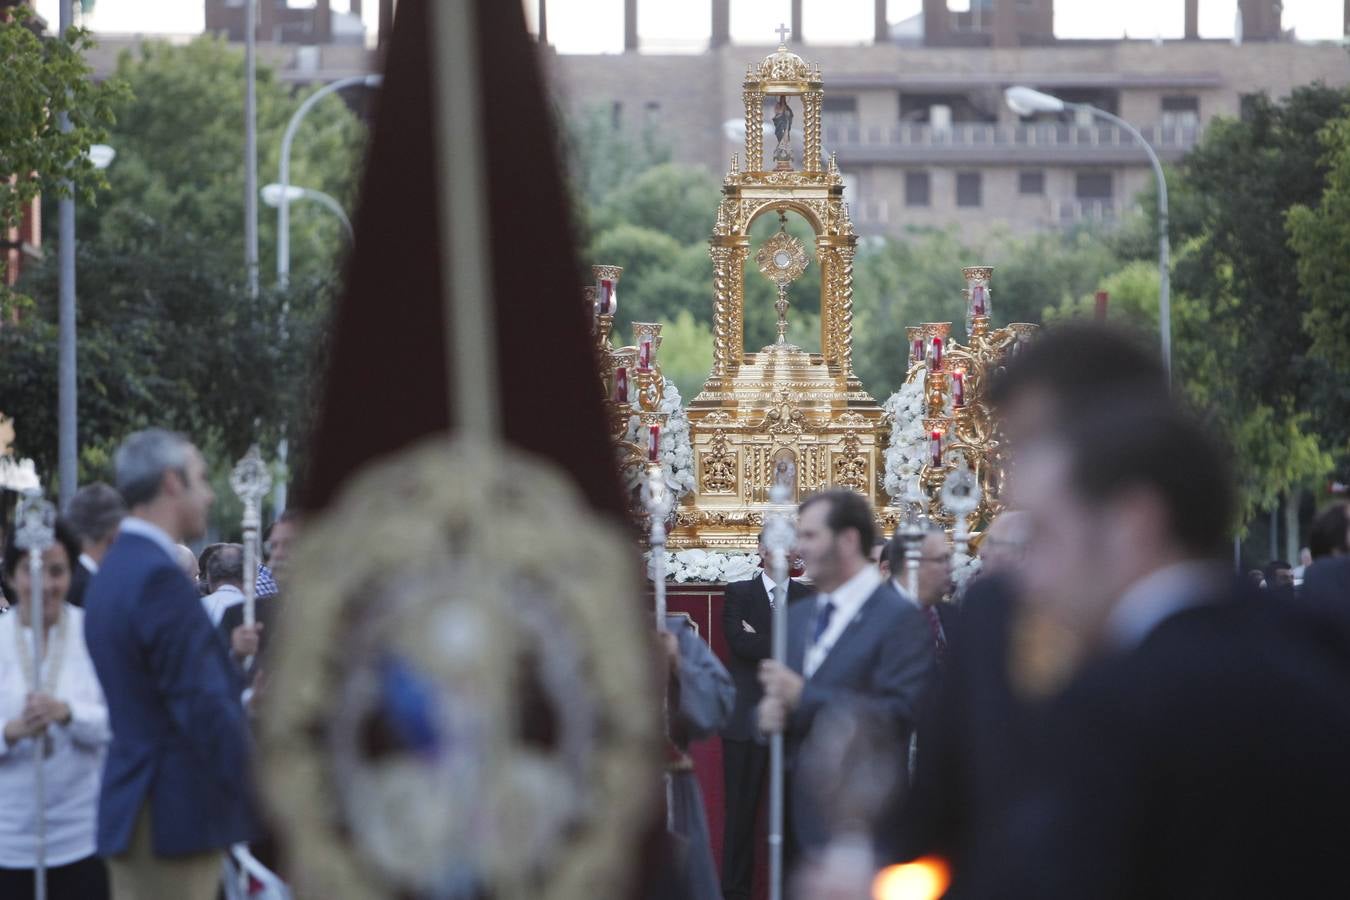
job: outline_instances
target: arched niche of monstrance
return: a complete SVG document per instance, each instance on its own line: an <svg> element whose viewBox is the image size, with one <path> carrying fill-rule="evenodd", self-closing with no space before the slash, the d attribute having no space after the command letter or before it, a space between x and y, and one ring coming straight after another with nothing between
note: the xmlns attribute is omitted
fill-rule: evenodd
<svg viewBox="0 0 1350 900"><path fill-rule="evenodd" d="M842 179L833 168L816 176L828 190L824 193L814 184L811 196L796 197L788 185L779 196L746 196L730 181L719 207L710 247L714 273L714 362L709 385L721 384L742 364L746 351L745 328L745 287L748 278L764 278L758 271L747 269L747 261L753 258L750 233L759 220L767 216L776 222L779 211L798 214L811 229L815 264L819 280L820 352L833 374L844 376L850 384L857 382L852 369L852 275L856 238L842 198Z"/></svg>
<svg viewBox="0 0 1350 900"><path fill-rule="evenodd" d="M777 286L760 271L757 258L760 248L781 229L777 210L765 210L753 221L749 230L749 251L743 264L744 302L744 336L743 353L754 353L764 349L775 342L777 317L775 306L778 294ZM821 338L819 325L823 298L820 260L816 245L816 233L810 221L797 210L784 209L786 232L802 242L808 263L802 274L788 286L788 342L809 352L820 352Z"/></svg>

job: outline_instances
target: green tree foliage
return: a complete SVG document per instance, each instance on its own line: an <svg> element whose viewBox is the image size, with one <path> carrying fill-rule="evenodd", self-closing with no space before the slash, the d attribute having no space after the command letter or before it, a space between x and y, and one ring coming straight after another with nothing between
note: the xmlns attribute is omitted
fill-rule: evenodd
<svg viewBox="0 0 1350 900"><path fill-rule="evenodd" d="M1315 205L1299 204L1289 209L1288 222L1292 246L1297 254L1299 282L1309 304L1303 323L1311 341L1310 354L1327 365L1343 378L1350 374L1350 117L1331 122L1322 132L1328 174L1325 189Z"/></svg>
<svg viewBox="0 0 1350 900"><path fill-rule="evenodd" d="M103 175L89 160L86 153L91 144L105 142L116 104L126 96L125 86L117 79L95 84L83 54L94 44L88 31L74 27L59 37L41 37L33 31L31 13L21 5L0 12L0 70L3 74L3 87L0 91L0 225L5 231L19 222L24 207L40 194L54 198L70 195L72 189L87 203L94 202L96 189L107 186ZM69 118L70 130L62 132L58 119L62 112ZM6 262L0 258L0 276Z"/></svg>
<svg viewBox="0 0 1350 900"><path fill-rule="evenodd" d="M78 222L78 399L82 478L106 478L111 450L128 431L154 423L180 429L194 437L218 468L225 468L253 442L274 447L286 422L294 461L302 458L313 389L324 349L327 314L346 238L331 213L304 202L291 206L292 278L284 297L271 288L276 238L275 217L266 206L260 212L263 293L254 299L247 294L244 263L243 53L211 37L183 46L150 43L119 60L118 77L132 89L113 98L117 123L106 136L118 153L98 208L81 207ZM16 449L50 473L56 460L56 258L52 254L18 285L30 298L14 323L0 327L0 394L17 427ZM293 146L292 183L329 192L351 209L365 129L340 98L329 97L311 109ZM282 130L306 92L295 94L268 68L258 67L259 159L264 182L275 178Z"/></svg>
<svg viewBox="0 0 1350 900"><path fill-rule="evenodd" d="M81 240L114 239L138 220L188 235L241 269L244 256L244 56L239 49L211 36L180 46L154 42L143 44L138 54L124 53L118 61L117 75L132 91L113 106L117 121L108 136L119 155L109 173L110 189L98 209L80 213ZM357 166L364 148L365 129L340 96L330 96L319 102L307 115L293 144L290 183L326 192L351 211L355 198ZM311 202L291 204L291 267L296 278L331 272L346 237L334 215ZM257 127L260 182L267 183L277 179L282 133L309 87L296 93L267 66L257 70ZM275 268L276 214L270 207L260 206L259 237L262 278L266 282Z"/></svg>
<svg viewBox="0 0 1350 900"><path fill-rule="evenodd" d="M84 287L77 322L77 362L82 479L107 477L106 465L117 442L131 430L157 424L189 433L218 460L236 459L253 441L275 441L281 421L302 423L310 405L307 396L323 335L327 285L305 282L290 293L290 310L282 337L280 297L267 293L251 299L237 276L237 266L200 239L144 222L115 242L82 243L76 260ZM22 309L19 323L0 328L0 393L17 424L16 451L33 458L42 472L55 470L57 444L56 267L48 264L22 284L33 299Z"/></svg>

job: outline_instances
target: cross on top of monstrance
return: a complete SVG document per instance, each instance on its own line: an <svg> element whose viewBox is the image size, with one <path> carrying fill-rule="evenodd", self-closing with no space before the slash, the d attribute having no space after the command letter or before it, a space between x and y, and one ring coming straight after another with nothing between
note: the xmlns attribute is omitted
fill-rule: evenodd
<svg viewBox="0 0 1350 900"><path fill-rule="evenodd" d="M792 33L791 28L780 22L780 26L775 30L780 39L780 44L786 46L787 37Z"/></svg>
<svg viewBox="0 0 1350 900"><path fill-rule="evenodd" d="M804 273L809 261L805 247L801 241L786 232L786 213L779 209L780 231L763 243L756 255L756 260L761 273L777 285L779 297L775 304L778 316L777 329L777 339L774 345L764 348L765 353L775 349L790 350L799 350L786 341L788 300L787 287Z"/></svg>

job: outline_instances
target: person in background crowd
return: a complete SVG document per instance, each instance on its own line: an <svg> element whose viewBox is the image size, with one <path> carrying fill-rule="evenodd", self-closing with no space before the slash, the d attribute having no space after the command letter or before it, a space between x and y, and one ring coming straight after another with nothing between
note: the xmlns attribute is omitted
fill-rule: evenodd
<svg viewBox="0 0 1350 900"><path fill-rule="evenodd" d="M1304 573L1301 596L1307 607L1350 624L1350 503L1339 501L1323 509L1314 520L1310 534L1310 550L1314 560Z"/></svg>
<svg viewBox="0 0 1350 900"><path fill-rule="evenodd" d="M876 566L884 579L891 578L891 565L886 550L887 550L888 540L878 533L869 554L869 560Z"/></svg>
<svg viewBox="0 0 1350 900"><path fill-rule="evenodd" d="M1350 555L1350 502L1338 501L1321 510L1313 521L1309 536L1309 551L1314 562L1324 558Z"/></svg>
<svg viewBox="0 0 1350 900"><path fill-rule="evenodd" d="M198 569L199 575L197 581L198 587L202 597L205 597L212 593L207 576L210 558L222 547L227 545L223 543L216 543L205 546L198 556Z"/></svg>
<svg viewBox="0 0 1350 900"><path fill-rule="evenodd" d="M1300 585L1308 567L1312 564L1313 558L1309 547L1304 547L1300 549L1299 558L1299 564L1293 570L1293 574L1295 586Z"/></svg>
<svg viewBox="0 0 1350 900"><path fill-rule="evenodd" d="M115 455L116 483L131 510L89 591L85 627L92 658L107 699L113 733L99 806L98 850L109 862L115 897L127 900L173 897L185 900L214 900L219 888L223 849L256 835L256 815L251 794L249 743L241 700L243 685L225 647L213 633L196 588L178 564L176 542L200 538L213 497L201 455L183 436L152 428L127 437Z"/></svg>
<svg viewBox="0 0 1350 900"><path fill-rule="evenodd" d="M207 549L214 551L208 556L205 551L202 556L206 560L203 580L210 591L203 599L203 606L213 626L219 626L226 609L244 602L243 588L243 547L238 544L217 544Z"/></svg>
<svg viewBox="0 0 1350 900"><path fill-rule="evenodd" d="M284 581L294 543L298 536L301 523L299 511L288 509L283 512L266 530L263 536L263 550L266 563L259 567L255 596L259 598L277 595L280 590L277 580Z"/></svg>
<svg viewBox="0 0 1350 900"><path fill-rule="evenodd" d="M856 492L838 489L812 495L799 506L797 545L820 595L789 607L788 666L767 659L760 664L760 679L766 693L758 709L759 728L766 733L785 732L789 764L787 850L786 858L823 849L833 835L819 798L811 794L808 767L799 759L804 742L812 741L812 727L824 709L860 716L892 742L899 753L906 752L922 696L935 666L928 629L916 607L900 597L866 555L874 543L874 517L869 503ZM896 767L899 774L907 768L902 760Z"/></svg>
<svg viewBox="0 0 1350 900"><path fill-rule="evenodd" d="M897 574L891 578L891 585L923 614L939 667L943 666L949 633L954 627L959 611L955 604L943 602L943 598L951 591L951 547L945 533L938 528L925 533L920 546L919 564L916 574L917 596L910 593L907 586L908 573L905 567L905 551L903 539L898 536L891 539L887 546L888 570Z"/></svg>
<svg viewBox="0 0 1350 900"><path fill-rule="evenodd" d="M46 635L42 673L35 684L32 669L31 605L33 601L28 551L17 548L10 537L6 542L0 576L18 599L16 609L0 620L0 777L0 898L33 897L36 838L35 753L42 754L48 900L105 900L109 892L106 865L96 854L96 823L101 769L110 737L108 710L84 640L84 611L66 601L73 569L77 566L82 540L62 522L57 522L55 542L43 552L42 615Z"/></svg>
<svg viewBox="0 0 1350 900"><path fill-rule="evenodd" d="M728 662L735 689L734 708L722 732L725 803L723 847L722 890L724 900L750 900L756 847L755 826L768 764L768 746L759 740L754 715L763 692L757 677L760 662L771 657L773 610L775 584L768 571L769 550L760 531L758 553L765 566L756 578L726 584L723 611L723 630L730 652ZM808 588L789 578L785 589L789 605L811 594Z"/></svg>
<svg viewBox="0 0 1350 900"><path fill-rule="evenodd" d="M667 667L667 700L668 732L673 752L667 762L667 773L671 779L669 819L672 833L681 840L684 861L683 870L690 898L716 897L719 893L719 883L703 799L688 749L692 742L711 736L724 726L731 713L735 691L731 677L686 615L667 615L666 627L659 635Z"/></svg>
<svg viewBox="0 0 1350 900"><path fill-rule="evenodd" d="M984 535L979 547L979 555L981 560L980 577L1015 572L1022 562L1028 538L1026 516L1018 510L1005 509L996 518Z"/></svg>
<svg viewBox="0 0 1350 900"><path fill-rule="evenodd" d="M1273 560L1264 569L1263 576L1267 590L1282 597L1292 597L1294 589L1294 576L1292 566L1285 560Z"/></svg>
<svg viewBox="0 0 1350 900"><path fill-rule="evenodd" d="M93 483L82 488L71 498L66 514L67 521L80 540L81 552L72 573L69 602L76 606L82 606L84 594L90 579L94 575L116 536L121 521L126 515L125 502L115 489L105 483Z"/></svg>
<svg viewBox="0 0 1350 900"><path fill-rule="evenodd" d="M177 562L194 586L199 582L200 570L195 553L186 544L177 544L175 550L175 557Z"/></svg>
<svg viewBox="0 0 1350 900"><path fill-rule="evenodd" d="M1267 585L1265 574L1262 569L1251 569L1246 574L1246 580L1253 587L1261 589L1265 589Z"/></svg>

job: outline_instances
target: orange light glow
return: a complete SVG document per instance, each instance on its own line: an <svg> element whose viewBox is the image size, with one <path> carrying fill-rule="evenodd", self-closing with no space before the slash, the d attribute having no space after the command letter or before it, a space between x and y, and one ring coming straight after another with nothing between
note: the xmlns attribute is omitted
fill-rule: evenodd
<svg viewBox="0 0 1350 900"><path fill-rule="evenodd" d="M873 900L937 900L944 895L950 884L950 869L946 861L938 857L931 856L921 858L911 863L890 866L880 871L874 880L872 892Z"/></svg>

